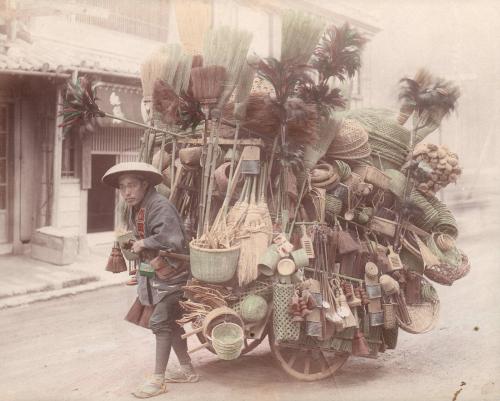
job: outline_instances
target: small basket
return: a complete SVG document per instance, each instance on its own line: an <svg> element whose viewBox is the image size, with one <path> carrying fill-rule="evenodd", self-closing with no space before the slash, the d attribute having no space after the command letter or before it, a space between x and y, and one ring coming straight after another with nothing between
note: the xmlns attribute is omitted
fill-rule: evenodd
<svg viewBox="0 0 500 401"><path fill-rule="evenodd" d="M293 321L292 316L289 312L289 306L294 293L294 286L291 284L283 284L277 283L273 285L273 329L275 338L277 342L298 341L300 334L300 327L299 323Z"/></svg>
<svg viewBox="0 0 500 401"><path fill-rule="evenodd" d="M396 313L395 308L396 308L396 304L392 303L385 303L387 304L382 304L382 308L384 315L383 325L385 329L394 329L397 325Z"/></svg>
<svg viewBox="0 0 500 401"><path fill-rule="evenodd" d="M249 322L258 322L265 318L268 310L268 306L266 300L262 297L258 295L248 295L242 300L240 310L240 314L244 321Z"/></svg>
<svg viewBox="0 0 500 401"><path fill-rule="evenodd" d="M218 357L224 360L233 360L239 357L244 343L244 332L242 327L234 323L224 322L214 327L211 334L211 343Z"/></svg>
<svg viewBox="0 0 500 401"><path fill-rule="evenodd" d="M240 245L225 249L214 249L202 248L197 245L196 240L190 241L190 254L191 274L197 279L209 283L223 283L231 279L234 275L236 271L240 252Z"/></svg>
<svg viewBox="0 0 500 401"><path fill-rule="evenodd" d="M465 254L461 253L462 257L461 263L457 266L453 266L449 264L445 263L439 265L431 266L427 267L424 272L425 276L438 284L450 286L457 280L466 276L470 272L471 266L468 258Z"/></svg>

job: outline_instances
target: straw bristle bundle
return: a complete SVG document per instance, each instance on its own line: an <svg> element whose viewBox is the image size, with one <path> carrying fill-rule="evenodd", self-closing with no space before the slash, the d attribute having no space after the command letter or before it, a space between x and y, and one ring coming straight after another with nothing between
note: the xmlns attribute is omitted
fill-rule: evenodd
<svg viewBox="0 0 500 401"><path fill-rule="evenodd" d="M162 46L149 55L144 61L141 65L140 70L141 80L143 92L143 97L148 97L152 96L154 84L158 79L164 79L164 75L167 67L167 51L165 46Z"/></svg>
<svg viewBox="0 0 500 401"><path fill-rule="evenodd" d="M190 80L190 76L192 63L192 55L186 54L182 54L179 60L175 74L173 84L174 91L178 94L186 92L188 88Z"/></svg>
<svg viewBox="0 0 500 401"><path fill-rule="evenodd" d="M220 96L223 90L223 84L226 79L226 70L223 66L215 65L199 67L191 69L191 80L193 96L194 98L203 103L215 103Z"/></svg>
<svg viewBox="0 0 500 401"><path fill-rule="evenodd" d="M281 62L306 63L309 59L317 44L325 27L325 22L319 18L308 15L301 12L289 10L284 13L282 23Z"/></svg>
<svg viewBox="0 0 500 401"><path fill-rule="evenodd" d="M148 97L152 96L154 89L154 85L157 80L162 80L173 88L177 95L182 90L186 91L189 84L189 77L192 60L192 56L184 53L182 47L176 43L161 47L156 50L142 63L140 72L143 91L143 96Z"/></svg>
<svg viewBox="0 0 500 401"><path fill-rule="evenodd" d="M255 76L257 71L247 63L245 63L241 71L240 77L236 89L235 94L234 115L237 120L241 120L245 117L246 111L246 103L250 94Z"/></svg>
<svg viewBox="0 0 500 401"><path fill-rule="evenodd" d="M242 69L246 61L247 54L252 40L252 34L246 31L234 29L226 26L223 26L208 32L205 37L203 50L204 56L204 65L208 66L213 65L225 66L227 74L224 91L221 99L219 103L222 105L228 100L239 80Z"/></svg>

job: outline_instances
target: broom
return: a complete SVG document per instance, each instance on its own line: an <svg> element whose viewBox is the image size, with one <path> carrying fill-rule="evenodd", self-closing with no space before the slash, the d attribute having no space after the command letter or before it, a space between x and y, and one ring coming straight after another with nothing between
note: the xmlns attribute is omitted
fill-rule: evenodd
<svg viewBox="0 0 500 401"><path fill-rule="evenodd" d="M127 266L124 258L118 243L116 240L112 248L111 255L109 256L107 264L105 270L114 273L119 273L127 270Z"/></svg>
<svg viewBox="0 0 500 401"><path fill-rule="evenodd" d="M226 27L222 27L218 29L209 31L205 38L204 49L206 65L216 64L224 66L227 72L226 81L224 84L224 90L219 99L217 107L218 123L215 129L215 142L214 147L218 146L218 130L221 122L222 112L224 105L231 95L235 87L239 80L242 69L245 63L252 36L250 33L233 29ZM210 181L208 185L208 197L206 209L209 213L211 205L215 167L215 159L210 165ZM204 219L204 223L205 231L208 231L210 220L209 214L205 214Z"/></svg>
<svg viewBox="0 0 500 401"><path fill-rule="evenodd" d="M255 75L255 69L251 67L249 63L246 63L243 67L236 91L235 96L234 111L234 115L236 119L236 126L234 138L233 137L232 157L230 166L228 186L223 204L217 216L211 229L211 233L216 232L227 232L227 211L232 195L234 189L235 175L234 168L237 143L239 135L240 121L245 117L247 102ZM240 165L243 158L241 156Z"/></svg>
<svg viewBox="0 0 500 401"><path fill-rule="evenodd" d="M208 127L211 110L216 103L223 90L223 85L226 78L226 70L223 66L211 65L212 66L197 67L192 69L191 74L191 87L194 98L200 102L205 120L205 129L202 136L203 142L202 160L204 160L202 167L202 180L201 195L199 209L197 237L201 237L205 216L205 206L207 188L212 157L213 135L213 130L211 133L211 139L207 146Z"/></svg>
<svg viewBox="0 0 500 401"><path fill-rule="evenodd" d="M299 64L307 63L318 42L325 27L325 21L315 16L310 16L301 12L288 10L284 13L282 21L282 27L281 32L282 36L281 49L281 62L291 62Z"/></svg>
<svg viewBox="0 0 500 401"><path fill-rule="evenodd" d="M250 204L247 211L242 229L244 235L241 239L241 249L238 264L238 282L241 287L255 280L258 276L258 262L268 246L268 235L265 231L265 224L259 211L256 202L257 177L252 177L253 181Z"/></svg>
<svg viewBox="0 0 500 401"><path fill-rule="evenodd" d="M252 177L247 176L244 183L240 196L238 200L229 211L229 212L226 218L227 231L236 231L241 223L244 219L249 205L249 198L251 190L251 185Z"/></svg>

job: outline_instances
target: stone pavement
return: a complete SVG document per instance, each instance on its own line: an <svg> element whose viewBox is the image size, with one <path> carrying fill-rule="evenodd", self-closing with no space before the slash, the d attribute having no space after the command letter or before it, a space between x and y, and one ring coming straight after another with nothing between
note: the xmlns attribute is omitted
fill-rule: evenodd
<svg viewBox="0 0 500 401"><path fill-rule="evenodd" d="M0 274L2 278L2 283L0 287L0 309L28 304L33 302L51 299L124 283L128 278L127 273L115 274L105 271L105 267L113 241L113 233L105 233L101 234L92 234L88 236L89 250L86 255L80 255L75 263L65 266L59 266L32 259L29 254L23 255L6 255L0 256Z"/></svg>

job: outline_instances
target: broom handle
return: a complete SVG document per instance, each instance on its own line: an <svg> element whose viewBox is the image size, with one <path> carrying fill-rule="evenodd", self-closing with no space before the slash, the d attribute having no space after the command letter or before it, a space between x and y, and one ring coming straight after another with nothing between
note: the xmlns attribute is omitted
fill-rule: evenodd
<svg viewBox="0 0 500 401"><path fill-rule="evenodd" d="M118 120L137 126L144 128L150 129L155 131L168 134L174 136L178 137L182 137L185 135L175 133L170 131L158 128L141 123L131 120L119 117L116 116L109 113L104 112L104 116L114 119Z"/></svg>
<svg viewBox="0 0 500 401"><path fill-rule="evenodd" d="M269 169L267 173L266 183L266 187L269 184L271 188L271 203L275 204L274 203L274 197L272 189L271 176L273 165L276 150L278 138L278 136L275 136L271 153L271 155L269 163Z"/></svg>
<svg viewBox="0 0 500 401"><path fill-rule="evenodd" d="M221 219L224 214L224 210L228 211L227 210L230 200L232 197L236 188L238 179L239 179L241 168L242 160L241 157L234 173L232 182L229 183L223 205L219 211L214 222L212 226L212 231L216 225L217 226ZM243 195L247 186L246 179L240 196L239 202L243 202Z"/></svg>
<svg viewBox="0 0 500 401"><path fill-rule="evenodd" d="M227 213L227 209L229 204L231 194L229 192L232 186L233 177L235 160L237 143L239 135L240 126L240 122L238 121L236 125L236 128L234 137L234 141L232 149L233 153L232 151L233 156L231 160L230 169L229 175L228 186L225 197L223 207L223 213L224 217Z"/></svg>
<svg viewBox="0 0 500 401"><path fill-rule="evenodd" d="M301 191L298 199L297 202L294 215L294 218L291 224L289 232L290 237L292 233L294 228L302 200L302 199L304 195L305 189L308 179L309 174L309 170L307 168L306 170L306 175L302 184Z"/></svg>
<svg viewBox="0 0 500 401"><path fill-rule="evenodd" d="M219 118L214 134L215 138L214 143L212 147L212 159L210 169L209 184L207 194L208 198L207 203L207 207L205 215L205 228L208 233L210 216L213 188L214 179L214 175L216 167L216 158L213 153L217 149L219 140L219 128L221 123L221 119Z"/></svg>
<svg viewBox="0 0 500 401"><path fill-rule="evenodd" d="M207 159L207 142L209 115L209 107L206 103L202 105L202 110L205 117L204 125L204 129L202 133L202 151L201 158L202 164L201 179L201 183L199 203L198 223L197 232L197 238L200 238L203 228L204 215L205 209L204 211L205 185L205 174Z"/></svg>

